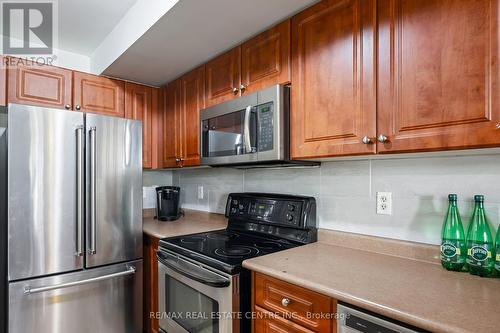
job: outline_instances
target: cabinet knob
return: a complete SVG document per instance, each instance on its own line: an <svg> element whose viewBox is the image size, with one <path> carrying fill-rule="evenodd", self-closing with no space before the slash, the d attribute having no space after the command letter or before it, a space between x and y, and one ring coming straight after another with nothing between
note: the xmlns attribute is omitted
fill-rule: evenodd
<svg viewBox="0 0 500 333"><path fill-rule="evenodd" d="M181 162L181 158L176 158L176 162L178 163Z"/></svg>
<svg viewBox="0 0 500 333"><path fill-rule="evenodd" d="M246 86L242 84L241 84L239 88L242 93L246 90Z"/></svg>
<svg viewBox="0 0 500 333"><path fill-rule="evenodd" d="M285 307L286 307L291 303L290 299L286 298L283 298L281 302L281 304Z"/></svg>
<svg viewBox="0 0 500 333"><path fill-rule="evenodd" d="M380 134L377 138L377 139L380 143L384 143L389 142L389 140L387 136L383 134Z"/></svg>
<svg viewBox="0 0 500 333"><path fill-rule="evenodd" d="M239 89L235 87L232 89L233 94L235 94L236 95L239 91Z"/></svg>
<svg viewBox="0 0 500 333"><path fill-rule="evenodd" d="M369 144L373 143L373 142L372 138L368 137L369 136L365 136L362 138L362 142L365 144Z"/></svg>
<svg viewBox="0 0 500 333"><path fill-rule="evenodd" d="M75 110L79 111L80 109L81 111L81 106L77 104L75 107Z"/></svg>
<svg viewBox="0 0 500 333"><path fill-rule="evenodd" d="M70 110L71 109L71 105L70 104L66 104L65 107L66 110Z"/></svg>

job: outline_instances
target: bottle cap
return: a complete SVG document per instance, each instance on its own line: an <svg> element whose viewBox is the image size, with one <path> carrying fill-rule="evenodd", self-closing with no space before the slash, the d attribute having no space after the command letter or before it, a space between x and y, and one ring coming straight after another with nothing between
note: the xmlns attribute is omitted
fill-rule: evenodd
<svg viewBox="0 0 500 333"><path fill-rule="evenodd" d="M484 195L475 195L474 197L474 201L479 202L484 202Z"/></svg>
<svg viewBox="0 0 500 333"><path fill-rule="evenodd" d="M457 194L450 194L449 193L448 198L450 201L452 200L456 201L458 197Z"/></svg>

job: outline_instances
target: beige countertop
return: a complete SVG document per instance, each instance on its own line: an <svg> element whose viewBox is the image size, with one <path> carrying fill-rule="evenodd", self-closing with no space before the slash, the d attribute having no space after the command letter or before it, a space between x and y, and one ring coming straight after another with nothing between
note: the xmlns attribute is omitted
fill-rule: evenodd
<svg viewBox="0 0 500 333"><path fill-rule="evenodd" d="M436 263L435 257L427 261L405 258L343 246L333 245L338 243L325 242L320 233L320 242L307 245L247 260L242 264L246 268L301 286L397 320L434 332L500 332L500 279L482 278L465 273L448 272ZM418 250L420 254L428 252L431 246L424 246L423 251ZM370 246L374 248L373 244L383 242L382 238L377 239L381 241L372 241ZM415 243L409 243L411 252L415 251ZM389 240L389 247L394 249L394 242Z"/></svg>
<svg viewBox="0 0 500 333"><path fill-rule="evenodd" d="M177 236L223 229L225 229L227 225L227 220L224 215L191 210L184 210L185 215L175 221L158 221L153 218L154 210L145 210L143 220L143 232L151 236L161 239L161 238Z"/></svg>

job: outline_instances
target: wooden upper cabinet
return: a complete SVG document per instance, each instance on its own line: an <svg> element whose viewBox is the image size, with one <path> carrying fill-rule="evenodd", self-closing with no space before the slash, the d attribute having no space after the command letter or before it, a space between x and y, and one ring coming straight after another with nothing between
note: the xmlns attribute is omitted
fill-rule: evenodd
<svg viewBox="0 0 500 333"><path fill-rule="evenodd" d="M0 62L1 60L0 67L0 106L6 106L7 104L7 77L6 62L7 58L3 56L0 55Z"/></svg>
<svg viewBox="0 0 500 333"><path fill-rule="evenodd" d="M38 64L33 62L15 58L9 58L8 71L8 103L12 103L25 104L52 108L71 109L72 105L72 71L56 67Z"/></svg>
<svg viewBox="0 0 500 333"><path fill-rule="evenodd" d="M180 166L180 158L182 149L181 142L182 142L181 137L183 129L181 125L181 104L180 81L178 80L168 84L165 91L165 105L163 115L163 127L162 144L163 148L162 161L162 168L169 168Z"/></svg>
<svg viewBox="0 0 500 333"><path fill-rule="evenodd" d="M500 72L498 60L499 44L499 1L443 1L421 0L417 1L379 0L379 58L378 132L388 137L388 143L378 145L379 152L403 152L468 148L500 145Z"/></svg>
<svg viewBox="0 0 500 333"><path fill-rule="evenodd" d="M241 47L237 47L212 60L206 64L206 102L207 106L215 105L234 98L240 96L240 92L239 88L241 80Z"/></svg>
<svg viewBox="0 0 500 333"><path fill-rule="evenodd" d="M340 1L324 1L305 10L292 18L292 69L291 132L291 155L293 159L327 157L346 155L371 154L376 152L376 144L363 144L363 137L373 138L376 133L376 120L375 67L374 41L376 37L376 10L374 0L342 0Z"/></svg>
<svg viewBox="0 0 500 333"><path fill-rule="evenodd" d="M291 79L290 58L290 20L286 20L280 24L262 33L242 44L241 48L242 66L242 73L241 82L245 89L243 93L249 93L280 83L284 84L289 83Z"/></svg>
<svg viewBox="0 0 500 333"><path fill-rule="evenodd" d="M74 72L74 98L75 110L111 116L124 117L125 113L124 82L122 81L112 79L79 72Z"/></svg>
<svg viewBox="0 0 500 333"><path fill-rule="evenodd" d="M181 160L182 166L196 166L200 164L200 110L205 107L205 67L203 66L185 75L180 78L181 104L182 152Z"/></svg>
<svg viewBox="0 0 500 333"><path fill-rule="evenodd" d="M152 168L152 153L151 120L153 101L153 88L132 83L126 82L125 85L125 117L130 119L141 120L142 122L142 146L143 168Z"/></svg>

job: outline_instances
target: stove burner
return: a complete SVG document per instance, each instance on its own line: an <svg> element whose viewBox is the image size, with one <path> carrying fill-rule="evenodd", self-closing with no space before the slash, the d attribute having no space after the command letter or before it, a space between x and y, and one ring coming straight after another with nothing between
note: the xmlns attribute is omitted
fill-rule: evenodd
<svg viewBox="0 0 500 333"><path fill-rule="evenodd" d="M215 254L222 257L235 258L241 258L247 256L251 254L258 254L259 250L251 247L243 246L231 246L233 247L218 248L215 250Z"/></svg>
<svg viewBox="0 0 500 333"><path fill-rule="evenodd" d="M282 245L278 243L270 241L259 241L261 242L257 242L254 244L257 248L269 250L276 249L278 249L282 247Z"/></svg>
<svg viewBox="0 0 500 333"><path fill-rule="evenodd" d="M184 238L180 239L181 243L196 243L203 242L207 239L205 237L199 236L192 236Z"/></svg>
<svg viewBox="0 0 500 333"><path fill-rule="evenodd" d="M235 233L229 232L225 232L227 233L209 233L207 236L207 238L217 240L221 240L226 241L239 237L239 235Z"/></svg>

